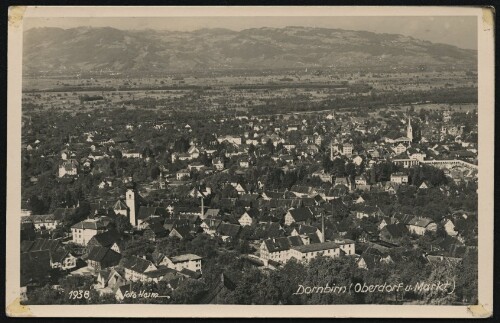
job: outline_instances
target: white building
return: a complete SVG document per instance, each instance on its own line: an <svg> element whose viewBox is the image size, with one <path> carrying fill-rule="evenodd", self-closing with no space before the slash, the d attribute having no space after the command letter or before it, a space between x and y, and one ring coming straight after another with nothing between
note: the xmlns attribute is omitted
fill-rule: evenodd
<svg viewBox="0 0 500 323"><path fill-rule="evenodd" d="M78 163L77 161L73 159L69 159L62 162L59 166L58 177L63 177L67 175L70 176L76 176L78 173Z"/></svg>
<svg viewBox="0 0 500 323"><path fill-rule="evenodd" d="M225 141L226 141L233 144L238 145L238 146L242 144L242 138L240 137L228 135L226 136L222 136L217 138L217 140L220 144L221 143Z"/></svg>
<svg viewBox="0 0 500 323"><path fill-rule="evenodd" d="M398 172L396 173L391 174L390 180L392 183L403 184L404 184L408 183L408 175Z"/></svg>
<svg viewBox="0 0 500 323"><path fill-rule="evenodd" d="M72 235L72 242L79 245L86 246L89 241L96 235L100 233L103 233L106 229L102 222L99 221L99 219L87 219L76 224L71 227Z"/></svg>
<svg viewBox="0 0 500 323"><path fill-rule="evenodd" d="M183 269L187 269L192 271L202 273L201 261L201 257L194 254L186 254L173 257L164 257L161 264L166 266L169 268L179 271Z"/></svg>
<svg viewBox="0 0 500 323"><path fill-rule="evenodd" d="M122 151L122 157L125 158L141 158L141 153L136 151Z"/></svg>
<svg viewBox="0 0 500 323"><path fill-rule="evenodd" d="M350 240L338 240L336 241L332 241L320 243L311 244L293 247L289 250L289 256L290 260L292 257L300 261L308 262L315 258L319 256L337 258L344 254L347 255L354 255L354 242Z"/></svg>
<svg viewBox="0 0 500 323"><path fill-rule="evenodd" d="M351 156L353 152L353 145L349 143L347 143L343 145L342 150L342 154L346 156Z"/></svg>

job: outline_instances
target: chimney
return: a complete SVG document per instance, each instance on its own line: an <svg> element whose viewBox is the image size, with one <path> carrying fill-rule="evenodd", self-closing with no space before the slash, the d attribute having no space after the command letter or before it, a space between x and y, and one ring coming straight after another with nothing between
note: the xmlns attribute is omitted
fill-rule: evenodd
<svg viewBox="0 0 500 323"><path fill-rule="evenodd" d="M324 213L321 214L322 224L322 231L321 242L324 243L325 241L325 232L324 217Z"/></svg>
<svg viewBox="0 0 500 323"><path fill-rule="evenodd" d="M201 197L200 195L201 201L201 219L204 219L204 200L202 195L200 193Z"/></svg>

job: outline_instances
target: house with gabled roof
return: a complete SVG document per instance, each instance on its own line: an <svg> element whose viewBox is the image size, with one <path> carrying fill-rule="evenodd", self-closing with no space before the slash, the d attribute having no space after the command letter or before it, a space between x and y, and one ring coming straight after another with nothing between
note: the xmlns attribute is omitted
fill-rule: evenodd
<svg viewBox="0 0 500 323"><path fill-rule="evenodd" d="M289 258L289 251L292 246L300 246L304 244L298 235L294 237L283 237L273 238L267 239L262 242L260 246L260 257L264 262L265 264L271 260L282 263L286 263Z"/></svg>
<svg viewBox="0 0 500 323"><path fill-rule="evenodd" d="M358 260L357 263L358 268L366 270L372 270L378 267L380 267L380 265L382 261L382 257L379 255L372 253L366 252L361 255Z"/></svg>
<svg viewBox="0 0 500 323"><path fill-rule="evenodd" d="M428 231L436 232L437 230L437 225L432 219L424 217L414 217L408 221L406 226L410 232L419 235L423 235Z"/></svg>
<svg viewBox="0 0 500 323"><path fill-rule="evenodd" d="M77 260L78 258L71 252L62 248L58 248L54 250L50 250L50 263L52 268L57 268L63 270L69 270L75 268L77 264Z"/></svg>
<svg viewBox="0 0 500 323"><path fill-rule="evenodd" d="M180 272L184 269L187 269L191 271L201 273L202 271L201 260L202 262L202 257L194 254L184 254L181 255L170 257L165 256L160 263L160 265L164 265L170 268Z"/></svg>
<svg viewBox="0 0 500 323"><path fill-rule="evenodd" d="M174 226L171 230L168 236L171 237L175 237L182 240L189 239L190 239L193 237L191 233L191 229L190 226Z"/></svg>
<svg viewBox="0 0 500 323"><path fill-rule="evenodd" d="M148 277L145 273L157 270L157 267L150 261L143 258L138 257L134 256L129 256L131 257L123 258L120 264L124 269L124 278L129 281L147 281Z"/></svg>
<svg viewBox="0 0 500 323"><path fill-rule="evenodd" d="M362 196L359 196L355 201L354 203L357 204L361 204L365 203L365 201Z"/></svg>
<svg viewBox="0 0 500 323"><path fill-rule="evenodd" d="M140 229L145 229L147 225L148 220L154 218L162 219L163 218L167 217L169 213L167 209L168 208L163 207L153 206L139 206L136 219L137 223L137 227Z"/></svg>
<svg viewBox="0 0 500 323"><path fill-rule="evenodd" d="M200 155L200 151L196 146L192 145L193 146L190 146L187 152L190 156L191 159L195 159L199 157Z"/></svg>
<svg viewBox="0 0 500 323"><path fill-rule="evenodd" d="M221 219L213 218L207 218L205 219L204 219L200 226L203 230L203 232L211 236L213 236L216 234L218 226L222 223L222 220Z"/></svg>
<svg viewBox="0 0 500 323"><path fill-rule="evenodd" d="M391 217L383 216L379 218L378 227L379 230L381 230L387 225L391 224L395 224L399 222L395 217Z"/></svg>
<svg viewBox="0 0 500 323"><path fill-rule="evenodd" d="M430 183L427 181L423 181L419 187L419 189L427 189L432 187Z"/></svg>
<svg viewBox="0 0 500 323"><path fill-rule="evenodd" d="M124 277L117 271L113 268L107 268L97 272L97 284L98 288L105 288L107 287L113 290L117 288L126 284L126 281Z"/></svg>
<svg viewBox="0 0 500 323"><path fill-rule="evenodd" d="M260 213L258 209L253 208L249 208L249 209L244 211L242 215L238 218L238 222L239 222L241 226L249 226L253 224L259 217Z"/></svg>
<svg viewBox="0 0 500 323"><path fill-rule="evenodd" d="M92 237L87 244L87 251L95 247L104 247L109 248L118 253L121 253L121 249L123 244L120 234L115 230L110 230L97 234Z"/></svg>
<svg viewBox="0 0 500 323"><path fill-rule="evenodd" d="M233 241L237 238L240 232L241 228L241 226L239 225L227 223L222 223L217 227L216 234L217 236L221 237L224 242Z"/></svg>
<svg viewBox="0 0 500 323"><path fill-rule="evenodd" d="M318 193L317 192L313 187L301 185L293 185L291 189L290 190L295 196L300 197L312 197L316 195Z"/></svg>
<svg viewBox="0 0 500 323"><path fill-rule="evenodd" d="M456 237L458 235L458 231L455 230L455 225L452 219L446 218L444 218L441 222L447 234L452 237Z"/></svg>
<svg viewBox="0 0 500 323"><path fill-rule="evenodd" d="M291 236L300 236L303 242L303 244L318 243L324 240L323 233L317 228L318 227L301 224L297 225L299 226L295 226L291 232Z"/></svg>
<svg viewBox="0 0 500 323"><path fill-rule="evenodd" d="M161 222L155 221L146 226L146 228L143 233L143 237L150 241L154 241L153 242L166 237L170 234L169 233L164 227Z"/></svg>
<svg viewBox="0 0 500 323"><path fill-rule="evenodd" d="M310 224L313 219L314 219L314 215L310 208L304 207L298 207L300 208L291 209L286 213L285 218L285 225L289 226L293 223L308 224Z"/></svg>
<svg viewBox="0 0 500 323"><path fill-rule="evenodd" d="M113 209L113 210L117 215L128 216L129 209L128 208L126 204L123 200L120 199L114 204Z"/></svg>
<svg viewBox="0 0 500 323"><path fill-rule="evenodd" d="M46 214L44 215L31 215L30 217L35 229L38 230L48 230L50 231L55 229L61 224L62 218L63 217L59 217L55 214Z"/></svg>
<svg viewBox="0 0 500 323"><path fill-rule="evenodd" d="M110 248L106 247L95 246L90 249L87 259L88 266L94 268L95 270L99 270L118 265L121 259L121 255L115 251Z"/></svg>
<svg viewBox="0 0 500 323"><path fill-rule="evenodd" d="M393 224L388 224L381 229L380 232L380 238L381 240L386 241L393 243L397 243L402 238L409 235L409 232L406 226L402 223L397 223Z"/></svg>
<svg viewBox="0 0 500 323"><path fill-rule="evenodd" d="M247 192L246 188L245 187L242 183L231 183L231 184L234 188L238 194L239 195L246 194Z"/></svg>

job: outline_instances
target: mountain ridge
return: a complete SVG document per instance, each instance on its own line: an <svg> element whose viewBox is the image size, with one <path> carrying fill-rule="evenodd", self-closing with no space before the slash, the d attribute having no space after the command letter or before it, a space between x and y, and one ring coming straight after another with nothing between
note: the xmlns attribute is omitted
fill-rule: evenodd
<svg viewBox="0 0 500 323"><path fill-rule="evenodd" d="M23 67L26 72L55 71L74 71L107 70L119 72L134 71L185 71L203 69L265 69L311 67L323 68L323 67L404 66L436 65L447 66L477 64L477 50L463 49L450 45L433 43L408 36L393 34L311 27L290 26L282 28L261 27L235 31L223 28L204 28L192 31L140 30L122 30L110 27L80 27L65 29L54 27L32 28L24 33Z"/></svg>

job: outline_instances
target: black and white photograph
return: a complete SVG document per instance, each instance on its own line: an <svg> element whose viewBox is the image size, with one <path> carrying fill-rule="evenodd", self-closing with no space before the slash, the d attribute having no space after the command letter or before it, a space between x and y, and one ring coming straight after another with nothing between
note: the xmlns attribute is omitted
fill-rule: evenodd
<svg viewBox="0 0 500 323"><path fill-rule="evenodd" d="M296 305L350 305L393 306L395 313L382 312L376 315L398 316L398 307L429 317L445 308L454 316L491 316L492 258L493 238L493 110L492 85L479 79L493 70L492 60L480 59L484 43L492 51L492 32L478 8L442 8L416 15L409 9L398 12L336 9L301 8L251 12L244 8L211 8L212 12L187 8L147 8L148 15L118 8L85 14L90 8L69 7L67 17L42 8L22 8L21 21L10 21L9 29L15 30L17 55L15 98L9 101L9 132L9 145L14 159L8 159L8 230L9 258L14 264L7 294L7 312L12 316L29 316L39 307L58 315L60 304L83 310L82 305L113 305L110 316L118 316L141 305L152 305L165 316L177 305L225 305L210 308L222 311L240 305L242 317L263 305L273 305L282 316ZM359 316L352 309L343 316Z"/></svg>

